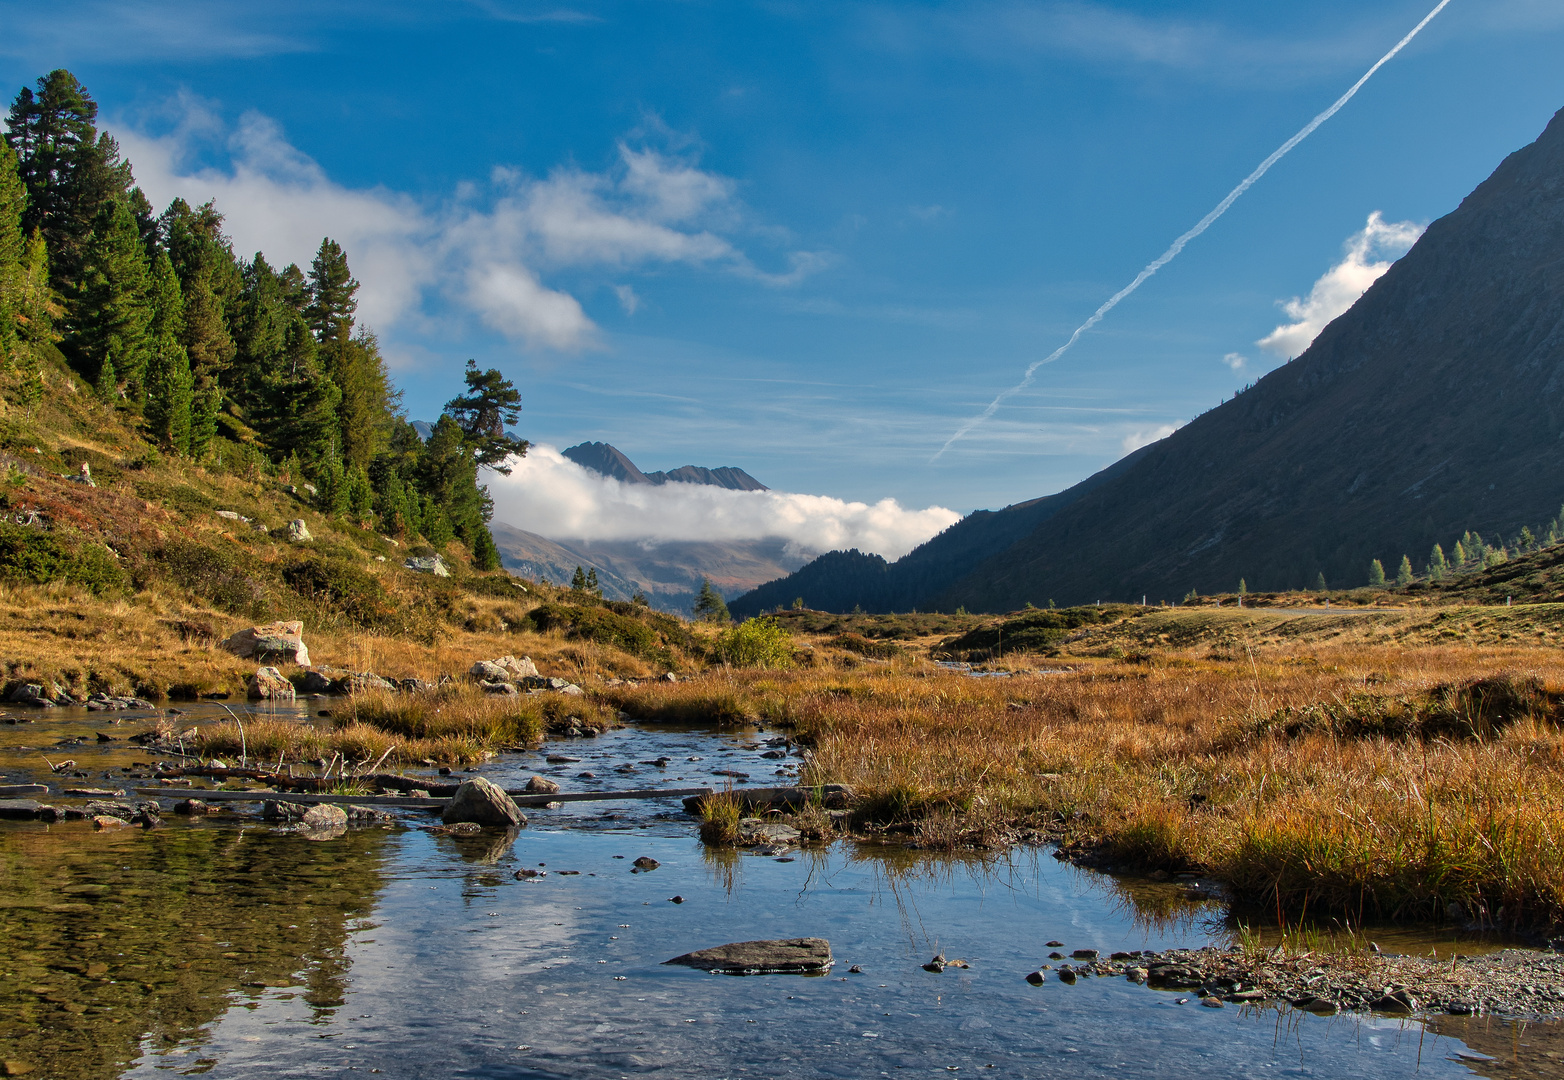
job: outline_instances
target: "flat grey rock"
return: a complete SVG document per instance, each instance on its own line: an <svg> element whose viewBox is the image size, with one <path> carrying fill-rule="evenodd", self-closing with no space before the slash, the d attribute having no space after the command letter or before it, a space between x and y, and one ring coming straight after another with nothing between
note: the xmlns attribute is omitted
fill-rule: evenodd
<svg viewBox="0 0 1564 1080"><path fill-rule="evenodd" d="M664 962L665 964L687 966L707 971L730 974L797 973L822 973L829 970L834 963L829 942L825 938L806 938L763 940L734 943L688 953Z"/></svg>

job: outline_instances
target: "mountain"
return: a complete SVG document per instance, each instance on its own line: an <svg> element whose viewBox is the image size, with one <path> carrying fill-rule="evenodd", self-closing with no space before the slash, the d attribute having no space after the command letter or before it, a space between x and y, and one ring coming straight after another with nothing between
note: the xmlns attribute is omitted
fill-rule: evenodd
<svg viewBox="0 0 1564 1080"><path fill-rule="evenodd" d="M1218 408L1054 498L1057 507L1016 541L1002 543L1006 511L970 522L972 562L942 559L924 590L937 609L1005 610L1053 599L1062 605L1112 599L1177 599L1188 591L1232 591L1243 577L1252 590L1310 586L1321 573L1334 588L1363 584L1375 557L1392 571L1405 553L1420 567L1435 542L1448 546L1467 528L1504 540L1555 515L1564 496L1564 120L1562 110L1534 143L1512 154L1455 211L1431 224L1417 244L1301 354ZM859 566L851 590L872 594L876 568ZM797 588L780 581L766 595L800 595ZM794 577L806 581L814 563Z"/></svg>
<svg viewBox="0 0 1564 1080"><path fill-rule="evenodd" d="M728 466L711 469L687 464L674 470L644 473L621 451L609 444L597 442L588 442L563 450L563 455L583 467L624 482L660 485L672 482L702 484L744 491L770 490L741 469Z"/></svg>
<svg viewBox="0 0 1564 1080"><path fill-rule="evenodd" d="M788 577L772 581L729 602L729 611L737 617L749 617L803 599L809 608L844 613L860 607L867 611L908 611L929 609L949 584L989 557L1001 553L1085 493L1112 478L1139 455L1140 451L1066 491L994 511L978 510L892 563L875 554L835 551L821 556Z"/></svg>
<svg viewBox="0 0 1564 1080"><path fill-rule="evenodd" d="M668 542L553 540L498 522L490 528L504 567L520 575L557 584L568 584L576 567L596 568L605 598L628 600L639 590L655 608L688 615L704 577L726 596L737 595L801 567L808 557L789 553L783 539L740 542Z"/></svg>

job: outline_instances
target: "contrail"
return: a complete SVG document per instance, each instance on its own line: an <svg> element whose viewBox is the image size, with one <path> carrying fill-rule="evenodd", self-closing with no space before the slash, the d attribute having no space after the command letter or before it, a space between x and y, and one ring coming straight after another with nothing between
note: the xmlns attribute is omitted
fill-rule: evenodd
<svg viewBox="0 0 1564 1080"><path fill-rule="evenodd" d="M1080 337L1149 278L1178 255L1188 243L1202 234L1275 164L1350 101L1372 76L1416 37L1452 0L1441 0L1426 16L1337 100L1265 159L1214 208L1193 227L1177 238L1165 252L1147 266L1126 286L1101 305L1088 320L1076 329L1065 343L1046 357L1031 363L1020 382L999 394L983 411L956 431L930 461L936 461L955 443L993 416L1005 401L1031 384L1037 369L1056 360L1072 347Z"/></svg>

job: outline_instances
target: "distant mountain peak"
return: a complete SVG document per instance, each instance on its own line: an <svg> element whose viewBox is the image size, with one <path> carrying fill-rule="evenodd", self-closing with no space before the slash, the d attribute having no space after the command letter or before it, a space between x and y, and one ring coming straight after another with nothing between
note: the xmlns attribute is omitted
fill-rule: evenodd
<svg viewBox="0 0 1564 1080"><path fill-rule="evenodd" d="M688 464L674 470L644 473L621 451L609 444L601 442L587 442L563 450L562 455L583 467L623 482L657 485L672 483L691 483L744 491L770 490L739 467L724 466L713 469Z"/></svg>

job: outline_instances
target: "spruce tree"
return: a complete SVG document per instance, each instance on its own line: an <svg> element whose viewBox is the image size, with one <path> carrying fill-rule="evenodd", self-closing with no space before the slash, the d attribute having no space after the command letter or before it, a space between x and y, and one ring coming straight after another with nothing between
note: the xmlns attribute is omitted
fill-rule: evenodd
<svg viewBox="0 0 1564 1080"><path fill-rule="evenodd" d="M83 373L99 387L108 379L124 380L134 401L140 401L142 380L151 348L150 327L153 317L145 252L130 209L122 198L104 204L85 252L80 296L75 305L70 345L80 358Z"/></svg>
<svg viewBox="0 0 1564 1080"><path fill-rule="evenodd" d="M346 342L351 335L356 307L356 294L360 284L352 278L344 250L333 240L327 237L322 242L312 263L309 278L309 301L305 313L316 339L324 344L331 341Z"/></svg>
<svg viewBox="0 0 1564 1080"><path fill-rule="evenodd" d="M702 578L702 584L692 609L694 617L698 620L708 622L727 622L732 619L723 598L707 578Z"/></svg>
<svg viewBox="0 0 1564 1080"><path fill-rule="evenodd" d="M189 454L193 382L187 355L180 341L183 318L183 306L178 280L168 254L160 250L151 275L151 297L153 313L151 328L151 348L145 378L145 418L150 435L164 449L183 454Z"/></svg>
<svg viewBox="0 0 1564 1080"><path fill-rule="evenodd" d="M1371 587L1383 587L1386 582L1386 576L1381 561L1376 558L1372 560L1369 569L1368 582Z"/></svg>
<svg viewBox="0 0 1564 1080"><path fill-rule="evenodd" d="M1396 586L1405 586L1411 584L1413 580L1413 569L1408 556L1404 555L1397 572L1396 581Z"/></svg>

